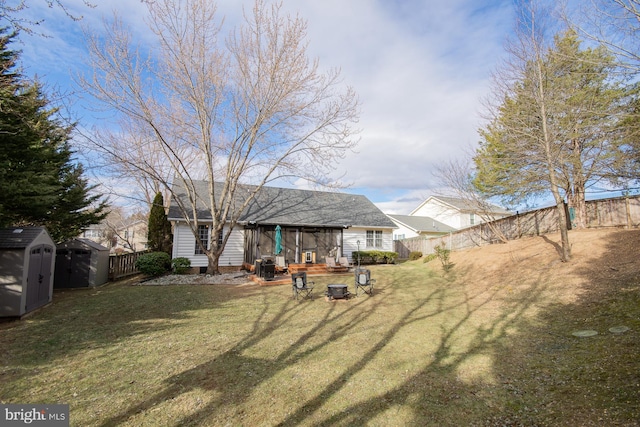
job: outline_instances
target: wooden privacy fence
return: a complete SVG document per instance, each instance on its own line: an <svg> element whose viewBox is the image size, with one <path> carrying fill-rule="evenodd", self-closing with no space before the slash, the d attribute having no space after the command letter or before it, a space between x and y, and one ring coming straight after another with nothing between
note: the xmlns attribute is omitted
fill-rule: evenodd
<svg viewBox="0 0 640 427"><path fill-rule="evenodd" d="M150 251L140 251L142 252L127 253L119 255L110 255L109 260L109 280L116 280L120 278L135 274L139 272L135 265L138 258L142 255Z"/></svg>
<svg viewBox="0 0 640 427"><path fill-rule="evenodd" d="M422 236L395 241L395 251L400 259L407 259L411 251L417 251L427 254L433 253L436 245L445 245L447 249L456 250L495 243L501 241L493 229L498 229L509 241L525 236L540 235L559 231L559 222L556 207L550 207L502 218L492 222L490 226L485 223L440 236L434 237L426 237ZM640 196L634 196L587 201L586 228L620 227L631 228L640 227Z"/></svg>

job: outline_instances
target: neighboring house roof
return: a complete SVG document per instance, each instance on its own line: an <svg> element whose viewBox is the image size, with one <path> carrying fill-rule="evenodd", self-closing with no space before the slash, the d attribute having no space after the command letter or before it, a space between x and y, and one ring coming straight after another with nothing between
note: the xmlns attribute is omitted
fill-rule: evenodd
<svg viewBox="0 0 640 427"><path fill-rule="evenodd" d="M44 227L13 227L0 230L0 248L5 249L19 249L26 248L44 231Z"/></svg>
<svg viewBox="0 0 640 427"><path fill-rule="evenodd" d="M239 223L255 223L265 225L278 225L320 227L343 227L347 226L385 228L396 228L395 224L378 208L364 196L343 193L270 187L265 186L257 193L255 198L239 218ZM195 181L196 191L199 197L200 203L197 214L199 220L204 221L211 220L211 213L202 200L208 200L207 193L208 183L204 181ZM172 199L167 219L174 221L185 220L174 199ZM236 207L246 200L244 196L255 189L255 186L242 185L236 192ZM177 186L174 190L188 207L186 192L181 188ZM213 187L216 193L221 192L222 184L217 182Z"/></svg>
<svg viewBox="0 0 640 427"><path fill-rule="evenodd" d="M410 216L432 200L436 200L462 212L477 212L480 210L477 205L464 199L441 196L430 196L410 213ZM490 213L502 215L510 215L511 212L495 205L487 204L491 209Z"/></svg>
<svg viewBox="0 0 640 427"><path fill-rule="evenodd" d="M423 216L399 215L391 215L390 213L389 218L419 234L426 233L447 233L452 231L456 231L456 229L434 219L429 217Z"/></svg>

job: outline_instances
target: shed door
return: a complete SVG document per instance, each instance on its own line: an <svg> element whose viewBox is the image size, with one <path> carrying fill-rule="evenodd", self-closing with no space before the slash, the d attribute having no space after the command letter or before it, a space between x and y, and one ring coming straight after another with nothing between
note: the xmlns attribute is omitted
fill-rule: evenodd
<svg viewBox="0 0 640 427"><path fill-rule="evenodd" d="M68 286L72 288L85 287L89 286L89 282L91 258L91 251L80 249L74 249L72 252L71 267L69 277L69 284Z"/></svg>
<svg viewBox="0 0 640 427"><path fill-rule="evenodd" d="M89 286L89 280L91 257L91 251L80 249L58 249L56 258L55 279L54 283L56 288L76 288Z"/></svg>
<svg viewBox="0 0 640 427"><path fill-rule="evenodd" d="M45 304L49 301L49 291L51 276L51 265L53 253L53 248L46 245L40 245L31 249L29 256L29 267L27 281L27 291L25 312L28 312Z"/></svg>
<svg viewBox="0 0 640 427"><path fill-rule="evenodd" d="M56 252L56 262L54 276L54 287L59 288L65 288L69 287L69 280L71 265L70 267L71 259L71 254L72 250L68 249L58 249Z"/></svg>

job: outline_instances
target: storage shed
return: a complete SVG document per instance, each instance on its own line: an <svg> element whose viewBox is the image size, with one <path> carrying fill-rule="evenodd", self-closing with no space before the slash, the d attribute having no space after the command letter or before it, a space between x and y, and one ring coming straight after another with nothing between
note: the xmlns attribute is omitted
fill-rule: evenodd
<svg viewBox="0 0 640 427"><path fill-rule="evenodd" d="M57 245L54 284L54 288L77 288L92 287L102 285L108 281L109 265L109 249L88 239L76 238Z"/></svg>
<svg viewBox="0 0 640 427"><path fill-rule="evenodd" d="M41 227L25 227L23 228L12 228L0 230L0 317L19 317L52 301L55 260L55 244L45 229Z"/></svg>

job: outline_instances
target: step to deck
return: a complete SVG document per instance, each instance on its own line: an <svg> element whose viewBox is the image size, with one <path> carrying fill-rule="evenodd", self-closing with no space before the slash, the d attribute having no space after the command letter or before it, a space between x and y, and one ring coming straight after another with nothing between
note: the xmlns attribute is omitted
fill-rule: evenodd
<svg viewBox="0 0 640 427"><path fill-rule="evenodd" d="M289 264L288 269L288 274L282 275L277 274L272 280L265 280L264 278L253 275L249 276L251 280L257 283L261 286L270 286L287 284L291 284L291 274L302 272L306 272L308 276L333 275L331 274L344 275L346 271L328 271L325 264Z"/></svg>

